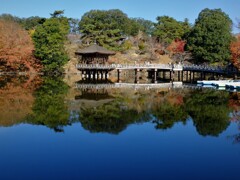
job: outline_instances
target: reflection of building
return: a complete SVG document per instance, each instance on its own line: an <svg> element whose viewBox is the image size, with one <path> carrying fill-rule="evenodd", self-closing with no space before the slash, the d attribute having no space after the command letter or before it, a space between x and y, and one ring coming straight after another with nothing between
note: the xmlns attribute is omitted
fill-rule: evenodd
<svg viewBox="0 0 240 180"><path fill-rule="evenodd" d="M97 86L94 89L95 85L101 85L101 84L106 85L113 85L113 83L111 81L107 80L89 81L84 80L76 83L79 86L83 85L81 89L81 95L76 96L75 99L78 100L92 100L97 101L109 99L113 99L113 97L109 95L107 88L97 88ZM88 84L88 86L83 86L86 84Z"/></svg>
<svg viewBox="0 0 240 180"><path fill-rule="evenodd" d="M76 96L75 99L78 100L92 100L97 101L109 99L113 99L113 97L109 95L107 91L104 89L97 90L89 89L85 89L84 91L83 89L81 95Z"/></svg>
<svg viewBox="0 0 240 180"><path fill-rule="evenodd" d="M81 56L80 63L83 64L105 64L108 60L109 55L115 55L115 52L108 50L103 47L96 45L98 44L94 44L84 49L78 50L80 51L75 52L76 55L80 55Z"/></svg>
<svg viewBox="0 0 240 180"><path fill-rule="evenodd" d="M96 81L92 80L84 80L76 82L78 93L79 94L75 95L75 103L79 104L78 105L78 107L86 107L84 108L91 107L89 108L101 106L104 104L111 102L114 98L114 97L109 94L109 89L107 88L97 88L98 85L108 85L110 86L114 84L111 81L107 80L100 80ZM84 86L87 84L88 84L88 86Z"/></svg>

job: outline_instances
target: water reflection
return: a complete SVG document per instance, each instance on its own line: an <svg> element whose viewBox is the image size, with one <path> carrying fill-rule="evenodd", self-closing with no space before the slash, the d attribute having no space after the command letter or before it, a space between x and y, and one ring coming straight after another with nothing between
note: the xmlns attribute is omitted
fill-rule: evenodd
<svg viewBox="0 0 240 180"><path fill-rule="evenodd" d="M232 113L231 112L231 117L230 121L237 124L238 129L240 132L240 93L238 93L234 92L236 93L231 93L230 96L229 104L232 108L233 109L234 109ZM229 138L232 139L233 143L235 144L240 143L240 133L236 133L238 134L230 135Z"/></svg>
<svg viewBox="0 0 240 180"><path fill-rule="evenodd" d="M101 92L97 87L95 90L99 97L104 96L113 98L110 103L102 104L97 107L88 105L88 109L83 106L87 104L87 100L81 108L80 117L80 121L84 128L92 132L99 132L118 133L125 129L130 124L141 122L152 122L155 126L156 129L168 129L173 127L175 123L182 122L184 125L188 119L192 119L198 133L204 136L217 136L223 132L230 124L229 115L232 109L228 105L230 96L228 92L222 91L217 91L209 89L200 90L182 89L171 90L167 89L160 90L126 89L122 88L120 89L112 88L108 89L102 86ZM84 92L90 90L86 86L79 89L80 92ZM92 88L90 93L94 93Z"/></svg>
<svg viewBox="0 0 240 180"><path fill-rule="evenodd" d="M233 113L231 113L231 120L232 122L237 124L238 129L240 132L240 111L233 111ZM232 140L234 144L236 144L240 143L240 133L236 133L238 134L229 135L228 138Z"/></svg>
<svg viewBox="0 0 240 180"><path fill-rule="evenodd" d="M167 103L160 104L157 109L155 109L152 113L156 119L152 122L156 124L156 129L168 129L173 127L175 123L179 122L186 123L188 115L187 113L182 106L172 105L171 104L167 102Z"/></svg>
<svg viewBox="0 0 240 180"><path fill-rule="evenodd" d="M80 119L80 121L83 127L91 132L105 132L110 133L117 134L123 131L128 125L136 123L140 123L149 121L150 118L143 113L138 113L136 110L127 108L122 99L116 99L111 102L94 108L81 108Z"/></svg>
<svg viewBox="0 0 240 180"><path fill-rule="evenodd" d="M33 97L33 92L40 86L41 82L41 78L34 76L28 77L30 76L21 76L17 77L11 76L0 76L0 126L10 126L21 123L25 122L25 117L32 112L32 107L34 103L35 99L34 95Z"/></svg>
<svg viewBox="0 0 240 180"><path fill-rule="evenodd" d="M0 122L1 126L10 126L21 123L26 123L36 125L42 125L54 130L56 132L64 132L64 127L76 123L81 123L82 127L86 130L93 133L103 133L118 134L124 131L130 124L150 122L156 129L161 130L171 129L178 122L185 124L188 120L192 120L197 132L203 136L217 136L227 129L233 117L228 114L238 114L239 110L239 97L238 93L231 93L223 91L218 91L210 89L197 89L179 88L175 89L165 88L144 88L112 86L112 82L101 82L101 86L97 86L96 82L88 82L74 81L78 83L77 89L75 83L64 82L61 77L36 77L32 78L28 77L1 77L0 82L0 105ZM232 135L234 142L239 142L240 134ZM239 123L239 116L235 116L235 122ZM89 86L84 86L87 82Z"/></svg>
<svg viewBox="0 0 240 180"><path fill-rule="evenodd" d="M37 125L43 125L55 130L57 132L63 132L63 127L68 125L70 124L69 119L69 115L68 108L66 103L64 103L65 95L67 94L68 90L68 86L63 81L60 77L51 78L47 77L43 77L43 82L40 88L36 90L34 94L35 98L36 98L32 109L33 112L27 117L27 123L29 123Z"/></svg>
<svg viewBox="0 0 240 180"><path fill-rule="evenodd" d="M217 91L211 90L199 91L199 90L194 92L186 99L185 104L188 110L188 113L191 117L192 118L198 132L200 134L204 136L208 135L217 136L227 128L230 122L229 123L229 118L230 108L228 107L229 93L222 91Z"/></svg>

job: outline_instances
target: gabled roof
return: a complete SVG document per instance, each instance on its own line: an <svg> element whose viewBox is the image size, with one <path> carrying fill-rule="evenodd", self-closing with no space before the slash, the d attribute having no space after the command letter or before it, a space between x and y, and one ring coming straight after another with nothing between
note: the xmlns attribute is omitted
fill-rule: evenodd
<svg viewBox="0 0 240 180"><path fill-rule="evenodd" d="M107 49L96 44L94 44L86 48L82 49L81 49L78 51L74 53L80 55L87 54L97 54L95 53L100 54L110 55L114 55L117 54L113 51L111 51Z"/></svg>

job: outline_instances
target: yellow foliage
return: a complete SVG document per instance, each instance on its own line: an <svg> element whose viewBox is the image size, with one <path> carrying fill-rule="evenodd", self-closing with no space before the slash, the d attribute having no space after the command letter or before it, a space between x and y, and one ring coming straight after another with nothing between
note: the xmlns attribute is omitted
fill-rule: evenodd
<svg viewBox="0 0 240 180"><path fill-rule="evenodd" d="M35 31L35 29L32 29L28 31L29 35L32 37Z"/></svg>
<svg viewBox="0 0 240 180"><path fill-rule="evenodd" d="M123 49L126 50L127 50L131 49L133 45L132 44L130 40L126 40L123 45Z"/></svg>

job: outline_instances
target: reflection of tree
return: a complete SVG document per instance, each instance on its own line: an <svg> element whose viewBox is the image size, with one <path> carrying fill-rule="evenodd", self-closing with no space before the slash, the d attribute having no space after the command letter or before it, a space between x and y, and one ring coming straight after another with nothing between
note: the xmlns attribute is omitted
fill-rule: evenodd
<svg viewBox="0 0 240 180"><path fill-rule="evenodd" d="M208 90L204 91L197 91L192 93L190 97L186 101L186 107L189 114L191 116L199 134L206 136L207 135L217 136L228 127L229 123L229 116L230 110L228 107L228 103L229 93L227 92L217 91L211 90Z"/></svg>
<svg viewBox="0 0 240 180"><path fill-rule="evenodd" d="M46 77L45 76L43 85L37 90L35 94L36 98L33 108L33 112L28 118L28 122L34 124L40 125L44 125L55 130L57 132L62 132L63 130L63 126L65 126L69 124L69 114L67 109L67 105L64 102L64 95L67 93L68 87L60 78L52 78Z"/></svg>
<svg viewBox="0 0 240 180"><path fill-rule="evenodd" d="M129 95L129 93L116 93L117 95L112 94L113 97L119 97L111 102L95 108L88 108L86 109L82 108L80 115L80 120L84 128L93 132L99 132L118 133L125 129L130 124L143 121L149 121L153 116L153 123L157 125L155 127L158 129L165 129L172 128L176 122L181 122L185 123L189 116L191 116L199 134L204 136L208 135L217 136L229 126L229 116L230 110L228 107L229 92L224 92L208 90L204 90L202 91L193 91L189 93L189 91L173 91L163 94L157 94L153 91L154 95L140 94L136 93ZM141 118L144 114L146 118Z"/></svg>
<svg viewBox="0 0 240 180"><path fill-rule="evenodd" d="M81 109L80 117L80 121L83 127L88 130L92 132L105 132L110 133L117 134L125 129L128 124L145 122L150 119L143 113L139 114L138 112L134 110L130 110L125 106L121 103L116 100L109 103L95 108Z"/></svg>
<svg viewBox="0 0 240 180"><path fill-rule="evenodd" d="M239 131L240 129L240 111L238 110L236 110L232 112L231 115L231 122L233 123L237 123L238 129ZM228 136L228 138L232 139L234 144L240 143L240 133L236 133L236 134ZM236 108L236 106L233 107ZM238 107L237 109L239 109ZM231 99L230 100L231 102Z"/></svg>
<svg viewBox="0 0 240 180"><path fill-rule="evenodd" d="M230 93L229 104L229 106L235 110L235 111L239 111L240 109L240 93L238 92L232 92L234 93Z"/></svg>
<svg viewBox="0 0 240 180"><path fill-rule="evenodd" d="M240 143L240 134L236 134L228 137L232 139L233 139L233 144L237 144Z"/></svg>
<svg viewBox="0 0 240 180"><path fill-rule="evenodd" d="M40 78L36 76L35 77L21 76L16 77L14 76L0 76L0 126L11 126L15 124L22 123L27 115L28 114L32 112L31 108L34 102L33 92L34 92L41 82Z"/></svg>
<svg viewBox="0 0 240 180"><path fill-rule="evenodd" d="M156 123L156 128L159 129L165 129L172 128L175 123L177 122L181 122L185 123L187 119L188 115L185 111L183 106L181 105L172 104L168 102L166 102L159 104L159 106L153 111L153 115L154 115L156 119L152 122Z"/></svg>

